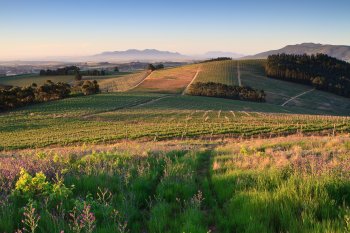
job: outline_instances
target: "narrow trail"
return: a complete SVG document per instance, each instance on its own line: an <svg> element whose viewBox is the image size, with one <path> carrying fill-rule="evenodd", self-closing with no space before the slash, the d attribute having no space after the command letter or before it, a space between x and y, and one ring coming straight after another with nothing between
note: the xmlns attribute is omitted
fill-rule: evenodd
<svg viewBox="0 0 350 233"><path fill-rule="evenodd" d="M211 178L211 163L212 163L211 159L213 156L213 151L212 153L213 148L210 149L200 154L198 166L196 171L198 182L205 199L202 208L201 208L205 215L208 220L209 218L208 224L209 222L209 229L211 233L215 233L218 231L216 222L214 217L218 205L217 200L217 196L214 190Z"/></svg>
<svg viewBox="0 0 350 233"><path fill-rule="evenodd" d="M284 106L293 100L306 94L311 92L315 90L316 89L313 89L306 91L291 98L285 102L281 105L283 107Z"/></svg>
<svg viewBox="0 0 350 233"><path fill-rule="evenodd" d="M159 101L160 100L171 97L171 96L175 96L173 95L165 95L167 96L160 97L146 102L138 104L138 105L131 106L130 108L133 108L142 106L154 103Z"/></svg>
<svg viewBox="0 0 350 233"><path fill-rule="evenodd" d="M241 79L241 75L239 62L237 59L237 70L238 84L240 86L242 86Z"/></svg>
<svg viewBox="0 0 350 233"><path fill-rule="evenodd" d="M132 87L125 91L129 91L134 89L141 85L146 79L152 75L153 71L152 71L147 75L146 76L146 77L139 82L139 83ZM125 92L124 90L123 92Z"/></svg>
<svg viewBox="0 0 350 233"><path fill-rule="evenodd" d="M199 74L201 70L200 69L199 67L195 75L192 80L186 87L184 90L181 95L185 95L188 89L195 80Z"/></svg>

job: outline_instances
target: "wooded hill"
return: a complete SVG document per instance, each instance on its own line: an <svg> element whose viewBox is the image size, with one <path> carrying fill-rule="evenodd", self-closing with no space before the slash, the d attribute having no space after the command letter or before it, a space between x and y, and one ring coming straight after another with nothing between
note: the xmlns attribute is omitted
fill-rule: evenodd
<svg viewBox="0 0 350 233"><path fill-rule="evenodd" d="M341 96L350 97L350 64L324 54L310 55L295 55L279 54L277 55L271 55L268 57L265 69L268 77L310 85L314 86L317 89L334 93Z"/></svg>

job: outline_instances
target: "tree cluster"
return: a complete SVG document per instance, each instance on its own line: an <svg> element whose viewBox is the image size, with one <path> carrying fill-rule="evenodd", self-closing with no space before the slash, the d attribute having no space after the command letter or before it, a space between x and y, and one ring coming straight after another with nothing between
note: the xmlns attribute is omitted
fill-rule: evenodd
<svg viewBox="0 0 350 233"><path fill-rule="evenodd" d="M68 67L60 68L59 68L55 70L48 69L46 70L40 70L40 76L50 76L67 75L73 75L79 72L80 70L80 68L76 66L66 66Z"/></svg>
<svg viewBox="0 0 350 233"><path fill-rule="evenodd" d="M223 61L232 60L232 58L228 57L217 57L219 58L215 58L207 60L202 61L199 63L204 63L218 61Z"/></svg>
<svg viewBox="0 0 350 233"><path fill-rule="evenodd" d="M4 89L0 90L0 111L23 106L28 105L34 103L45 102L49 101L56 100L68 97L70 93L70 86L66 83L61 82L55 83L49 80L44 84L38 87L35 83L30 86L26 87L13 87L9 89Z"/></svg>
<svg viewBox="0 0 350 233"><path fill-rule="evenodd" d="M300 83L314 86L317 89L334 93L343 96L350 97L350 64L344 61L342 61L324 54L311 55L295 55L279 54L277 55L270 55L267 60L267 63L265 68L267 76L278 79Z"/></svg>
<svg viewBox="0 0 350 233"><path fill-rule="evenodd" d="M92 81L80 81L76 85L72 87L68 84L63 82L54 83L48 79L43 85L37 86L35 83L30 86L26 87L15 87L0 89L0 111L11 109L24 106L35 103L46 102L66 98L70 95L71 92L80 93L87 95L95 94L100 92L99 86L96 80Z"/></svg>
<svg viewBox="0 0 350 233"><path fill-rule="evenodd" d="M81 71L80 73L85 76L104 76L106 75L106 71L105 70L101 70L93 69L95 70L91 70Z"/></svg>
<svg viewBox="0 0 350 233"><path fill-rule="evenodd" d="M164 64L156 64L158 65L149 64L147 68L147 70L156 71L154 70L164 69Z"/></svg>
<svg viewBox="0 0 350 233"><path fill-rule="evenodd" d="M100 89L98 84L96 80L93 81L85 80L81 86L81 90L84 95L90 95L95 94L100 92Z"/></svg>
<svg viewBox="0 0 350 233"><path fill-rule="evenodd" d="M238 100L242 100L258 102L265 102L265 94L263 90L257 90L250 87L232 86L219 83L210 82L206 83L198 82L193 84L189 87L188 94L198 96L202 96L215 97L233 99Z"/></svg>

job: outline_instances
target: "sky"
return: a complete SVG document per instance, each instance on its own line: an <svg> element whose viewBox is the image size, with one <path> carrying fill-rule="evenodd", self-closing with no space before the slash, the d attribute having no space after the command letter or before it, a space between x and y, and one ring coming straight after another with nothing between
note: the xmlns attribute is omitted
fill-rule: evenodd
<svg viewBox="0 0 350 233"><path fill-rule="evenodd" d="M273 49L277 49L289 44L308 42L343 45L350 45L350 0L295 0L291 1L279 0L157 0L150 1L140 0L0 0L0 59L27 59L43 57L68 56L79 56L95 54L105 51L152 48L161 50L174 51L189 55L200 54L209 51L219 51L234 52L248 55Z"/></svg>

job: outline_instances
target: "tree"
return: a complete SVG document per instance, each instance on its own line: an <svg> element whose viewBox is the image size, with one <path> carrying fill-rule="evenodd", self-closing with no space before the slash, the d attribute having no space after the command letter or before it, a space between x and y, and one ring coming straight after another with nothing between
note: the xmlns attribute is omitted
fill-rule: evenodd
<svg viewBox="0 0 350 233"><path fill-rule="evenodd" d="M117 67L115 67L114 70L114 72L119 72L119 68Z"/></svg>
<svg viewBox="0 0 350 233"><path fill-rule="evenodd" d="M155 66L153 64L149 64L147 68L147 69L152 71L156 70Z"/></svg>
<svg viewBox="0 0 350 233"><path fill-rule="evenodd" d="M324 87L326 83L326 79L323 77L318 77L320 76L313 78L312 80L312 84L315 88L320 89L324 88Z"/></svg>
<svg viewBox="0 0 350 233"><path fill-rule="evenodd" d="M99 86L96 80L95 80L92 82L88 80L85 80L81 88L82 92L84 95L88 95L95 94L99 92Z"/></svg>
<svg viewBox="0 0 350 233"><path fill-rule="evenodd" d="M78 70L75 75L75 80L78 81L82 80L82 76Z"/></svg>
<svg viewBox="0 0 350 233"><path fill-rule="evenodd" d="M158 66L157 64L155 68L158 70L161 69L164 69L164 65L162 64L158 64Z"/></svg>

